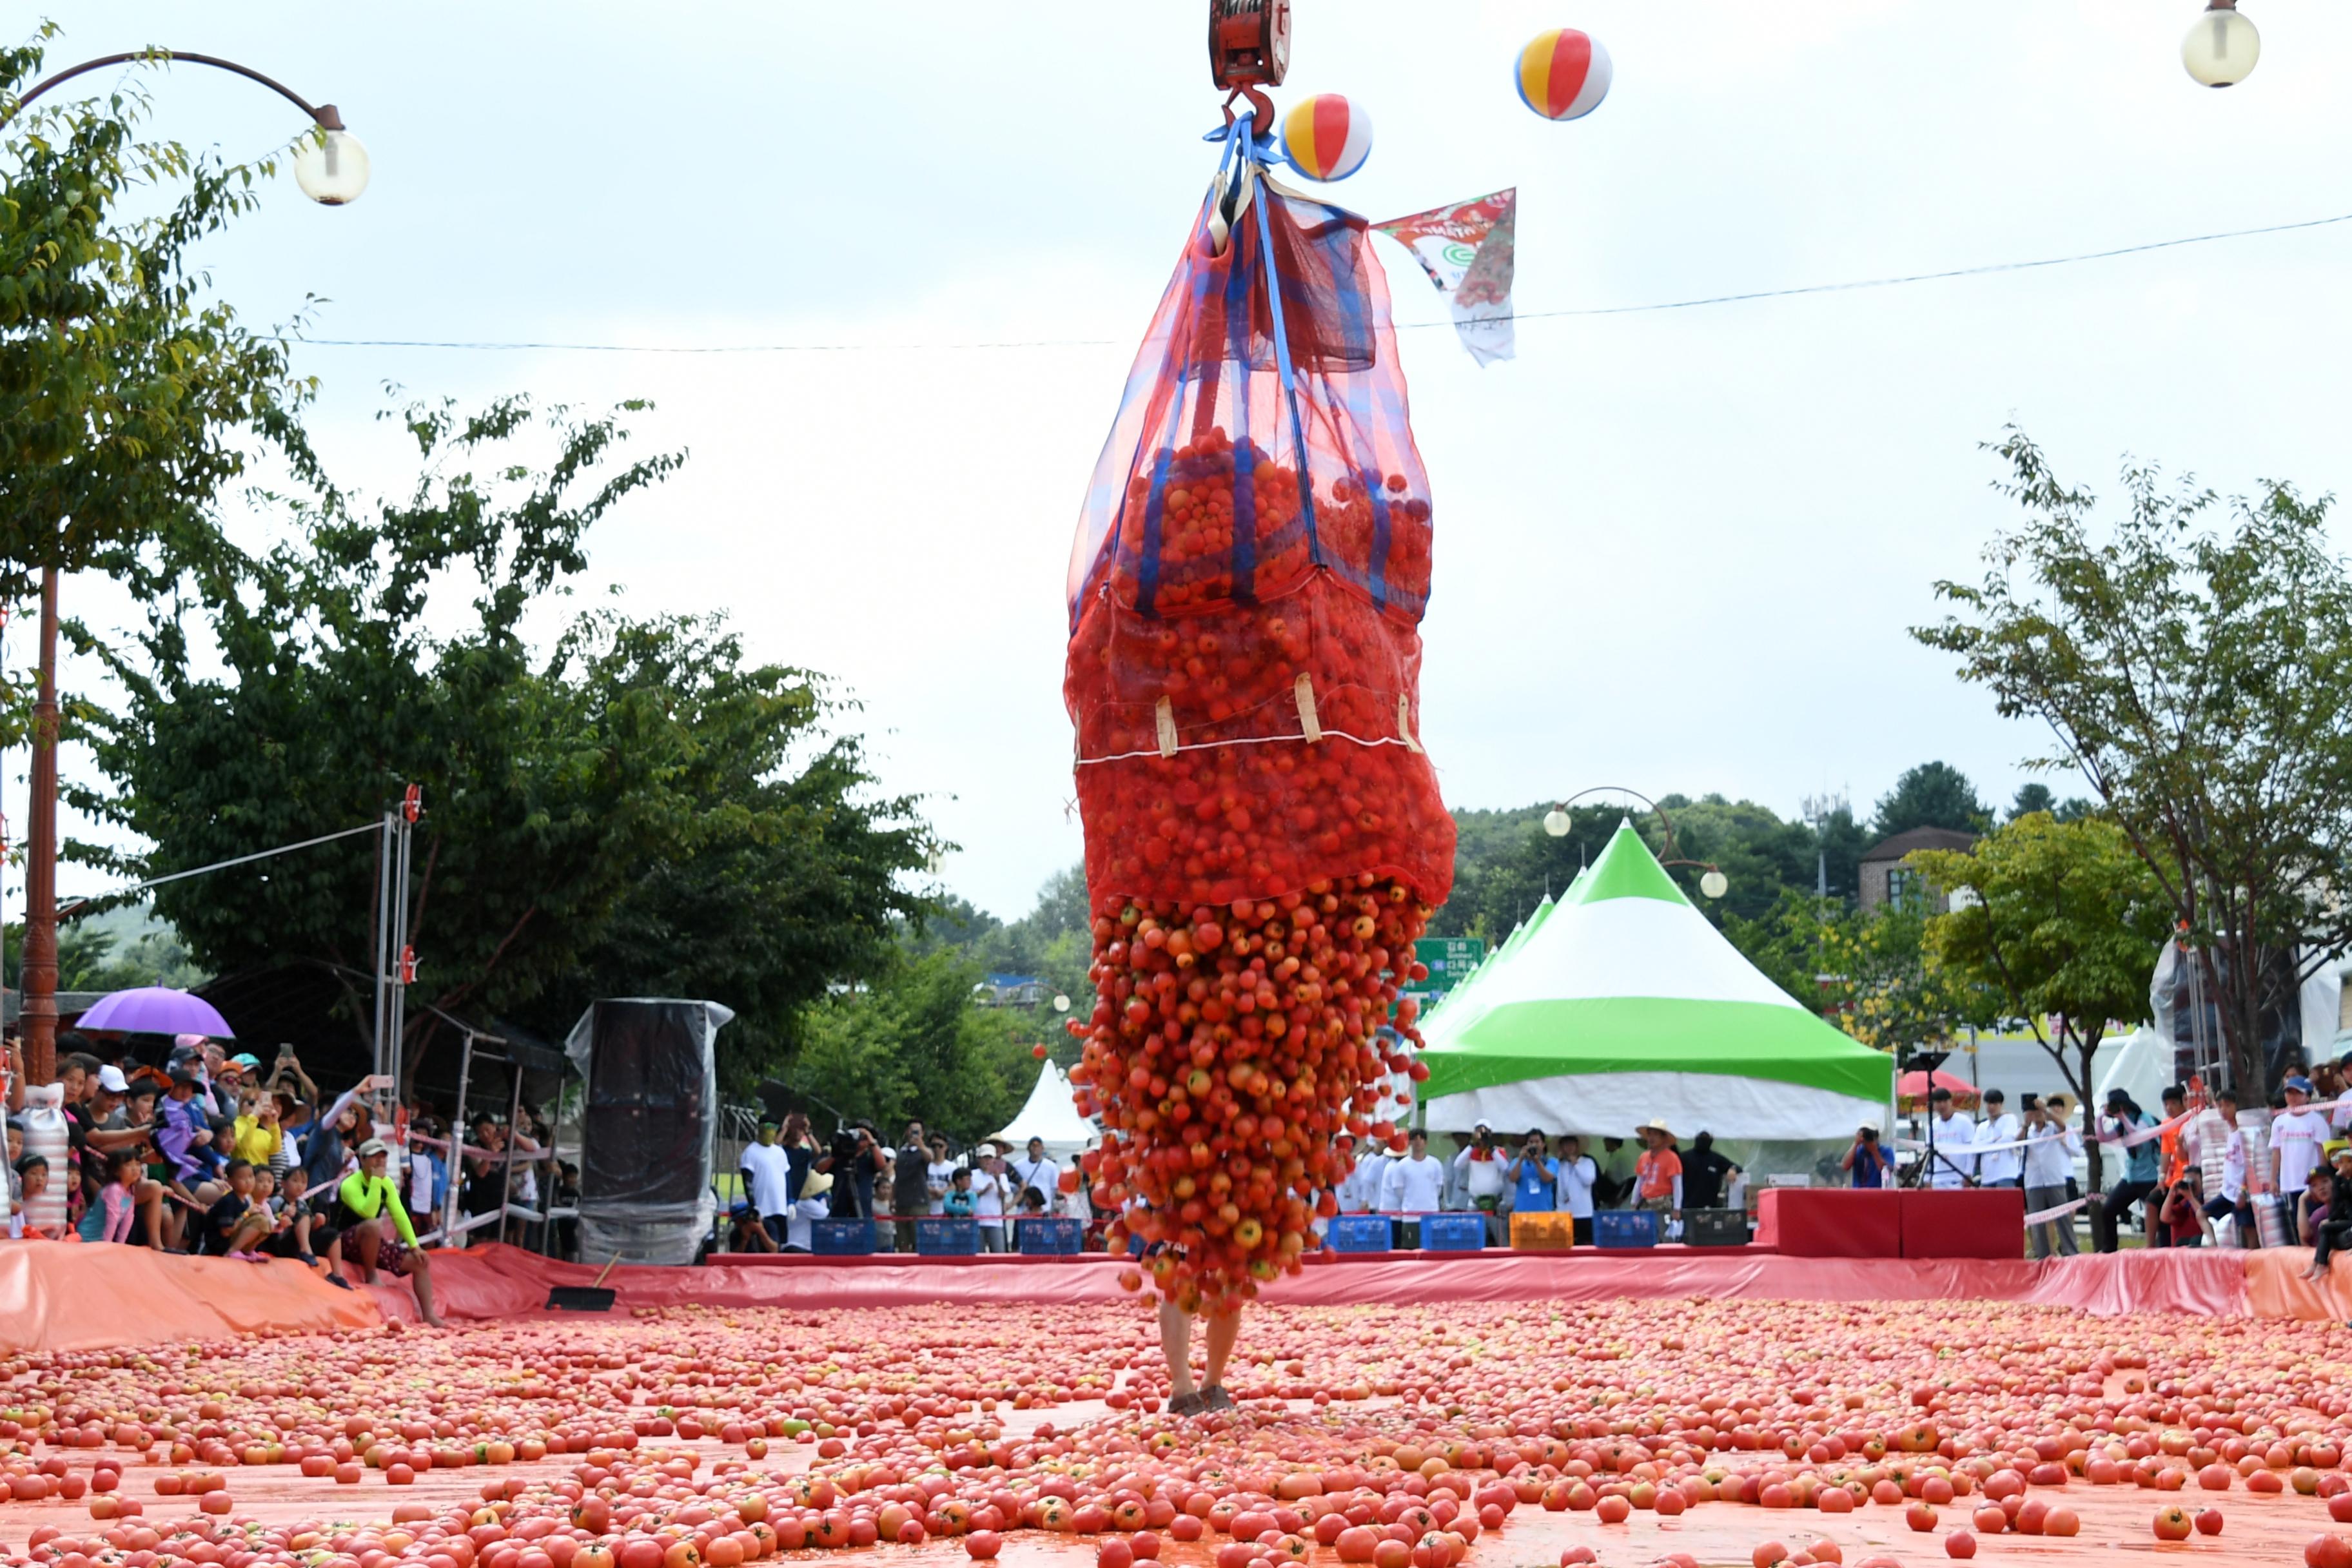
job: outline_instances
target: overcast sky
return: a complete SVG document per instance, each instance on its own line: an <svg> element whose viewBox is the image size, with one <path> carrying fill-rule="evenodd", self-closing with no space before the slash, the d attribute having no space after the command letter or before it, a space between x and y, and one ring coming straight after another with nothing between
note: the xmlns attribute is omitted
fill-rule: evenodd
<svg viewBox="0 0 2352 1568"><path fill-rule="evenodd" d="M394 13L261 4L201 8L81 0L52 62L152 44L231 56L341 108L375 166L363 201L328 212L284 186L207 254L218 286L251 321L281 321L315 293L314 336L840 348L733 356L306 347L301 365L326 379L315 434L352 480L404 484L403 453L373 418L385 384L475 402L509 390L588 406L647 395L645 446L690 449L685 473L605 522L592 542L594 584L622 583L633 610L728 611L759 656L822 670L861 702L884 785L921 795L952 839L947 885L1008 918L1078 851L1061 686L1064 569L1083 483L1213 162L1202 0L1084 5L409 5ZM1477 370L1444 329L1402 335L1439 537L1423 689L1424 736L1454 805L1516 805L1604 784L1749 797L1790 815L1806 794L1847 786L1864 811L1906 765L1939 756L2005 802L2042 742L1906 636L2011 515L1981 444L2014 419L2103 493L2128 452L2235 491L2274 475L2322 492L2345 484L2347 225L2024 273L1675 311L1521 321L1517 361ZM2352 8L2315 0L2244 0L2265 52L2247 84L2221 93L2190 83L2177 53L2199 0L1641 4L1297 0L1294 70L1278 100L1341 90L1373 116L1375 149L1339 199L1377 219L1515 184L1520 192L1517 302L1523 313L1622 305L2020 260L2350 212ZM299 117L251 84L185 66L153 85L156 131L248 158L299 131ZM1520 43L1560 24L1593 32L1616 61L1609 100L1580 122L1548 124L1517 103L1509 71ZM1444 304L1401 250L1383 250L1402 321L1441 321ZM74 583L68 603L128 620L107 584ZM22 823L21 753L7 766L10 822Z"/></svg>

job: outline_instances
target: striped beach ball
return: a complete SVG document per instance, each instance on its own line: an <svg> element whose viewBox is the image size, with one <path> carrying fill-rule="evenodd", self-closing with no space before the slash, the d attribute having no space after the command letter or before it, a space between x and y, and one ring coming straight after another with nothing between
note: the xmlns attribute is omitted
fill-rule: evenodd
<svg viewBox="0 0 2352 1568"><path fill-rule="evenodd" d="M1585 33L1570 27L1540 33L1519 52L1515 67L1515 85L1523 102L1537 114L1554 121L1574 120L1599 107L1611 86L1612 64L1604 47Z"/></svg>
<svg viewBox="0 0 2352 1568"><path fill-rule="evenodd" d="M1341 95L1328 93L1314 96L1294 106L1283 118L1280 132L1284 151L1291 165L1306 178L1322 182L1343 180L1360 169L1370 151L1373 129L1368 114Z"/></svg>

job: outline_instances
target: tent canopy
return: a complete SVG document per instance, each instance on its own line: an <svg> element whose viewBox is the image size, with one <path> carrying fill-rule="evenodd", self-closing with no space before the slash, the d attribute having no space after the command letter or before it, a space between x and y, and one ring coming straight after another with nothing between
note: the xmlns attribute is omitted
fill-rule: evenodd
<svg viewBox="0 0 2352 1568"><path fill-rule="evenodd" d="M1064 1160L1085 1150L1100 1134L1097 1126L1076 1111L1073 1089L1062 1069L1049 1058L1042 1064L1042 1070L1024 1106L1006 1128L993 1136L1019 1151L1034 1137L1043 1140L1048 1153Z"/></svg>
<svg viewBox="0 0 2352 1568"><path fill-rule="evenodd" d="M1864 1118L1885 1122L1892 1085L1892 1058L1846 1037L1790 997L1746 961L1696 910L1627 823L1586 875L1514 954L1478 980L1475 1012L1424 1052L1429 1126L1444 1131L1481 1118L1498 1127L1540 1127L1621 1135L1637 1122L1663 1114L1685 1135L1703 1125L1727 1138L1821 1139L1848 1135Z"/></svg>

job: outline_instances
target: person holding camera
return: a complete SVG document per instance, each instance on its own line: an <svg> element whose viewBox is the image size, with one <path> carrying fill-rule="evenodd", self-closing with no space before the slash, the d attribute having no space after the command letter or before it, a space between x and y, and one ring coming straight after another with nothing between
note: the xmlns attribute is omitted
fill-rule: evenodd
<svg viewBox="0 0 2352 1568"><path fill-rule="evenodd" d="M1850 1173L1851 1185L1856 1189L1877 1189L1890 1184L1889 1179L1894 1164L1892 1156L1880 1142L1878 1127L1873 1122L1864 1121L1860 1125L1855 1140L1841 1162L1841 1168Z"/></svg>
<svg viewBox="0 0 2352 1568"><path fill-rule="evenodd" d="M2053 1094L2043 1100L2025 1097L2025 1152L2023 1168L2025 1210L2031 1215L2061 1206L2069 1201L2067 1185L2074 1157L2081 1152L2080 1137L2069 1123L2070 1103L2064 1094ZM2032 1256L2038 1259L2053 1256L2074 1256L2078 1250L2072 1214L2056 1220L2042 1222L2031 1227Z"/></svg>
<svg viewBox="0 0 2352 1568"><path fill-rule="evenodd" d="M1482 1121L1474 1125L1472 1142L1453 1157L1453 1173L1467 1207L1486 1215L1490 1246L1505 1243L1503 1207L1512 1179L1507 1173L1514 1164L1496 1143L1491 1128Z"/></svg>
<svg viewBox="0 0 2352 1568"><path fill-rule="evenodd" d="M1559 1163L1549 1156L1546 1138L1539 1131L1527 1133L1518 1155L1511 1162L1507 1174L1512 1184L1511 1213L1555 1213L1560 1206L1558 1198L1560 1172Z"/></svg>

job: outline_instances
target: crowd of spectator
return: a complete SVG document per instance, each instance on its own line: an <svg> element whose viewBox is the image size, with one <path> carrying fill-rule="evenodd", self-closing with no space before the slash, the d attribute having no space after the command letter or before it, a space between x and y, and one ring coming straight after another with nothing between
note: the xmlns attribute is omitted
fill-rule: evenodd
<svg viewBox="0 0 2352 1568"><path fill-rule="evenodd" d="M806 1252L812 1249L814 1222L824 1217L875 1221L878 1249L916 1252L921 1220L930 1216L971 1219L982 1252L1004 1252L1018 1244L1018 1226L1024 1219L1070 1218L1101 1229L1085 1189L1062 1192L1063 1169L1038 1138L1018 1150L1003 1140L987 1140L957 1155L945 1137L929 1132L919 1121L907 1123L896 1145L886 1145L869 1121L851 1121L825 1142L816 1138L804 1113L761 1121L757 1142L745 1145L740 1159L740 1194L731 1202L726 1250L732 1252Z"/></svg>

